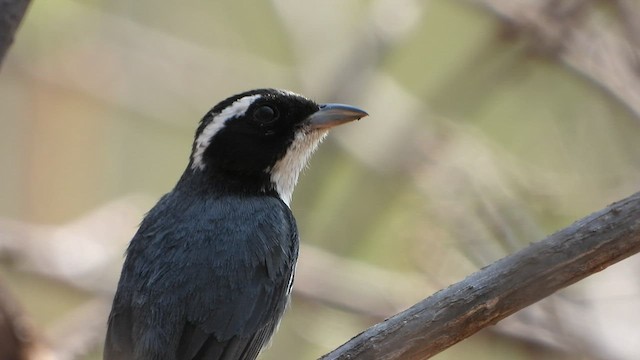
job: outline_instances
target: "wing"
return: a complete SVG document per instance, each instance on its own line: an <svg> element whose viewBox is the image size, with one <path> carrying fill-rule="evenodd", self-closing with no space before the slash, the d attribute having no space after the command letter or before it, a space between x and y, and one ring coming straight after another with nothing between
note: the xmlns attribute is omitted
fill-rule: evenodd
<svg viewBox="0 0 640 360"><path fill-rule="evenodd" d="M244 218L242 229L234 228L232 234L226 234L225 239L252 239L249 241L232 244L226 251L227 256L205 257L204 263L208 264L210 271L198 273L199 279L195 282L201 286L197 291L201 296L192 298L187 307L186 314L187 319L179 345L178 359L254 359L275 330L286 307L298 248L298 237L294 222L289 210L281 211L258 209L250 214L234 214L234 218Z"/></svg>
<svg viewBox="0 0 640 360"><path fill-rule="evenodd" d="M198 319L202 314L195 305L191 310L190 318L185 325L178 350L178 359L182 360L201 359L255 359L262 348L268 341L275 330L285 309L287 296L287 284L280 282L274 287L265 287L260 275L255 283L247 287L253 290L239 295L235 302L228 302L217 305L219 311L214 311L206 315L204 321Z"/></svg>
<svg viewBox="0 0 640 360"><path fill-rule="evenodd" d="M191 206L172 215L176 220L172 226L142 226L130 247L111 315L105 350L105 359L254 359L275 330L285 308L298 250L298 238L295 222L288 207L275 198L246 198L241 200L230 198ZM167 219L166 214L158 218Z"/></svg>

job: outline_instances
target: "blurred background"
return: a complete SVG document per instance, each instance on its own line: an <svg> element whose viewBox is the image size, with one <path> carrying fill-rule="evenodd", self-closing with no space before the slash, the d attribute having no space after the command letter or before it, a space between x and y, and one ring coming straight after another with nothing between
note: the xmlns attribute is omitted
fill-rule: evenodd
<svg viewBox="0 0 640 360"><path fill-rule="evenodd" d="M640 8L636 1L556 0L336 0L304 2L290 0L215 2L33 0L0 73L0 281L8 301L20 311L20 331L46 359L100 359L106 320L126 245L143 215L162 194L170 190L186 166L196 125L211 106L230 95L257 87L286 88L322 102L342 102L365 108L371 117L334 130L302 176L292 203L303 241L292 304L270 348L263 353L262 359L313 359L329 351L371 325L500 258L638 190L640 183ZM443 359L640 359L640 260L631 258L506 319L435 357Z"/></svg>

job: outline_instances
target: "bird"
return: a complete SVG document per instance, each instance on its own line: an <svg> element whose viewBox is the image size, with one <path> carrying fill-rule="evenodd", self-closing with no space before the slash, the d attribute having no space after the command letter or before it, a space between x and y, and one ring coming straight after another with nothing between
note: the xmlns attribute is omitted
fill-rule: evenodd
<svg viewBox="0 0 640 360"><path fill-rule="evenodd" d="M343 104L320 104L288 90L265 88L243 92L220 102L204 115L196 130L188 165L172 190L163 196L145 216L128 246L108 321L103 360L250 360L256 358L277 329L290 297L299 247L299 233L290 206L295 185L309 158L332 127L360 119L368 115L363 109Z"/></svg>

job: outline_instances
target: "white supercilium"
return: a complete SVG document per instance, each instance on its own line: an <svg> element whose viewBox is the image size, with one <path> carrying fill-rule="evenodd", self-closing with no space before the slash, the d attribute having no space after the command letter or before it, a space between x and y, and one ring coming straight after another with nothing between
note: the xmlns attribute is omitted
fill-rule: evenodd
<svg viewBox="0 0 640 360"><path fill-rule="evenodd" d="M243 97L235 101L229 106L224 109L209 122L195 141L195 148L193 152L192 165L192 170L202 170L205 166L203 159L204 152L209 145L213 137L224 125L228 120L245 114L247 110L253 102L261 97L261 95L251 95Z"/></svg>

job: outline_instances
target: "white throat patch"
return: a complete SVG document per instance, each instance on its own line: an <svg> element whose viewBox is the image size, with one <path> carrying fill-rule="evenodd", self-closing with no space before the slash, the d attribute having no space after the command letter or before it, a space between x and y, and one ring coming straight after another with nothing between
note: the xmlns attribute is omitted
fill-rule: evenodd
<svg viewBox="0 0 640 360"><path fill-rule="evenodd" d="M235 101L229 106L225 108L209 122L195 141L195 148L193 153L192 164L191 168L194 170L201 170L205 168L203 157L204 152L209 145L213 137L224 125L229 119L244 115L251 104L263 95L251 95L243 97Z"/></svg>
<svg viewBox="0 0 640 360"><path fill-rule="evenodd" d="M269 171L271 181L274 185L281 200L289 206L292 198L292 194L300 173L306 165L309 158L327 134L328 130L314 130L309 132L301 131L297 132L293 141L287 150L283 158L278 161Z"/></svg>

